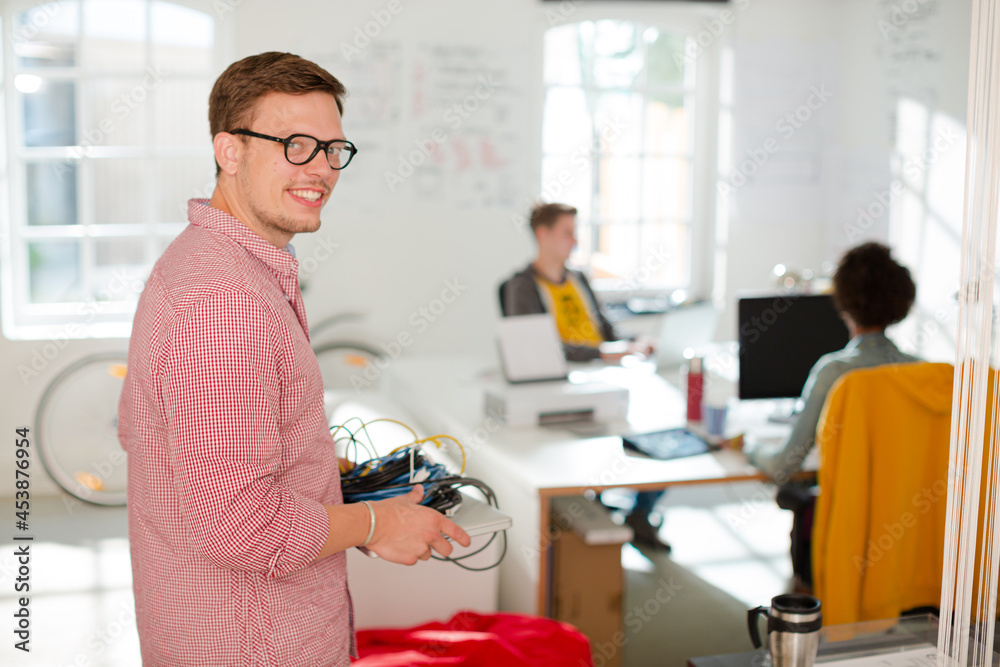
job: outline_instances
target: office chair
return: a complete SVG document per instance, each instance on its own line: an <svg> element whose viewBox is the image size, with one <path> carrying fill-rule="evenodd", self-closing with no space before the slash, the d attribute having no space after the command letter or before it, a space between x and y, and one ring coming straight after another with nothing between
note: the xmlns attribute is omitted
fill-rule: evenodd
<svg viewBox="0 0 1000 667"><path fill-rule="evenodd" d="M953 371L951 364L916 363L867 368L846 373L832 388L816 431L820 456L819 485L812 536L812 567L814 593L822 601L825 625L896 617L911 609L937 606L940 600L947 498Z"/></svg>
<svg viewBox="0 0 1000 667"><path fill-rule="evenodd" d="M506 302L505 295L509 280L504 280L500 285L498 289L498 293L501 315L504 317L508 316L506 308Z"/></svg>

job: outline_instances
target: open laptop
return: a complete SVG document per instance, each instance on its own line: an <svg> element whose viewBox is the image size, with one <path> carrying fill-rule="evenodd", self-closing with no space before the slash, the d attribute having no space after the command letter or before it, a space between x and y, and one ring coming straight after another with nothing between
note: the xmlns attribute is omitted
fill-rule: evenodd
<svg viewBox="0 0 1000 667"><path fill-rule="evenodd" d="M498 321L498 339L500 356L503 373L508 382L514 383L565 380L567 376L567 366L561 342L555 322L550 314L537 314L505 317Z"/></svg>

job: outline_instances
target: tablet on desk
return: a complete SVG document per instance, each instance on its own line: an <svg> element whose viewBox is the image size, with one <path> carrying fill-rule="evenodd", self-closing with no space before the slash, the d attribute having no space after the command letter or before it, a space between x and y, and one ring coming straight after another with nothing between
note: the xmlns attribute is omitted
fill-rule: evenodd
<svg viewBox="0 0 1000 667"><path fill-rule="evenodd" d="M622 436L624 449L640 453L658 460L667 460L707 453L712 449L706 440L694 433L684 428L675 428L650 433Z"/></svg>

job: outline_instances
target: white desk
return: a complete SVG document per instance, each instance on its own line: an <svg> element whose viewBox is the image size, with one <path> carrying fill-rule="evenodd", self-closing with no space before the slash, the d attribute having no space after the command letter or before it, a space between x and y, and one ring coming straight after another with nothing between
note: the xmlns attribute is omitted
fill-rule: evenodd
<svg viewBox="0 0 1000 667"><path fill-rule="evenodd" d="M389 369L387 386L390 395L414 414L426 430L456 436L466 448L468 474L486 482L495 490L502 510L514 517L513 527L508 531L508 551L500 569L500 609L545 615L549 612L550 576L546 562L551 535L549 502L552 497L580 495L586 491L620 487L654 490L673 485L765 479L739 452L728 450L668 461L658 461L625 454L619 435L626 432L644 432L684 425L684 402L679 391L646 366L632 369L611 366L585 372L592 378L628 387L631 395L628 422L609 425L609 436L584 438L568 431L534 427L506 428L484 413L483 385L496 377L495 360L455 355L396 360Z"/></svg>

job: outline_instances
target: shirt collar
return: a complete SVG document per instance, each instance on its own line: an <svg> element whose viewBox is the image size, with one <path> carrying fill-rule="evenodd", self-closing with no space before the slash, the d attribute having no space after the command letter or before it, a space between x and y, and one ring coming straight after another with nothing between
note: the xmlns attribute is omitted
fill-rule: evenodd
<svg viewBox="0 0 1000 667"><path fill-rule="evenodd" d="M859 347L864 348L872 347L882 345L890 342L884 333L871 333L854 336L845 348L845 350L852 350Z"/></svg>
<svg viewBox="0 0 1000 667"><path fill-rule="evenodd" d="M188 217L190 223L216 233L222 234L239 245L278 274L296 277L298 272L298 263L290 246L286 249L278 248L255 233L251 229L234 217L224 211L210 206L208 199L191 199L188 203Z"/></svg>

